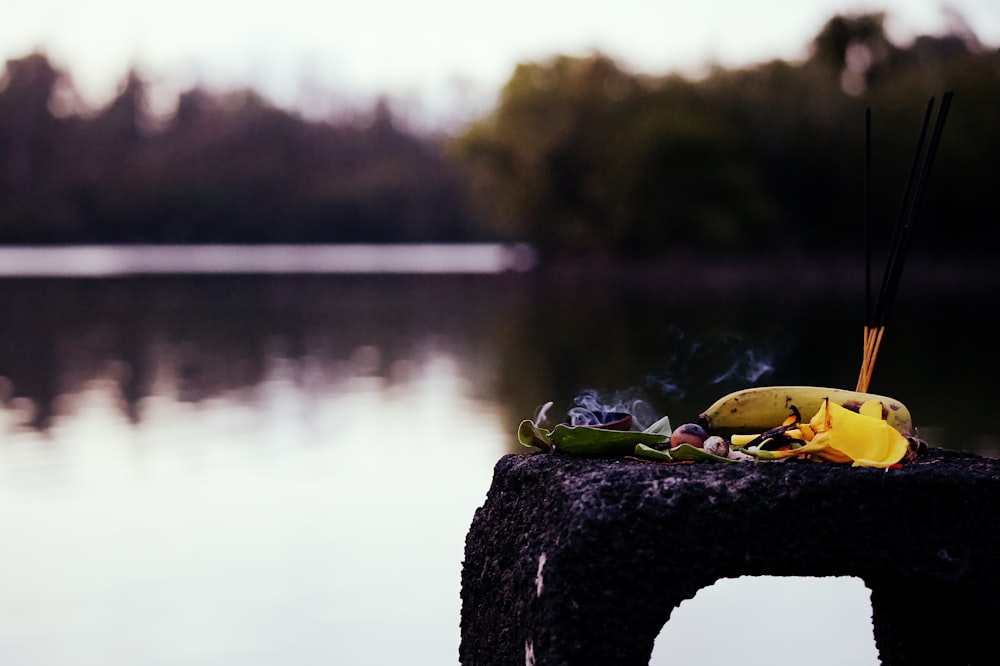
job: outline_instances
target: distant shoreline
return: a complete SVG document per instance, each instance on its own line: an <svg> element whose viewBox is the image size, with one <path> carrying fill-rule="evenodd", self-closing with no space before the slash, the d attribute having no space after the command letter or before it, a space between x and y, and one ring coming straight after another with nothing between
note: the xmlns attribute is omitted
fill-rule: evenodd
<svg viewBox="0 0 1000 666"><path fill-rule="evenodd" d="M576 260L567 257L541 262L537 272L556 282L594 288L599 286L659 289L669 282L698 292L726 291L737 287L755 290L771 288L791 291L814 291L823 287L832 293L863 294L865 282L863 261L849 257L834 257L809 261L787 256L743 257L703 255L686 252L677 252L639 258L634 260L590 256ZM1000 286L1000 266L984 257L944 258L914 254L907 262L902 279L904 293L913 288L953 289L963 291L986 290ZM878 291L882 276L882 264L874 264L871 273L872 290Z"/></svg>
<svg viewBox="0 0 1000 666"><path fill-rule="evenodd" d="M424 244L366 244L238 245L234 244L142 245L91 245L13 246L0 247L0 277L64 277L95 278L139 275L222 274L485 274L528 271L534 269L536 258L533 248L522 244L478 243L451 244L428 243Z"/></svg>
<svg viewBox="0 0 1000 666"><path fill-rule="evenodd" d="M792 253L775 252L769 255L718 255L676 251L628 258L607 253L541 257L531 245L520 243L417 243L413 244L292 244L50 245L0 246L0 278L100 278L163 275L506 275L550 283L554 288L608 290L621 288L660 291L666 287L691 293L727 292L736 289L802 292L826 289L832 295L842 293L853 297L864 290L864 265L858 258L841 256L807 261ZM903 291L924 288L976 292L1000 287L1000 267L986 257L950 258L916 254L909 259L903 275ZM881 278L881 264L872 266L872 288L877 291Z"/></svg>

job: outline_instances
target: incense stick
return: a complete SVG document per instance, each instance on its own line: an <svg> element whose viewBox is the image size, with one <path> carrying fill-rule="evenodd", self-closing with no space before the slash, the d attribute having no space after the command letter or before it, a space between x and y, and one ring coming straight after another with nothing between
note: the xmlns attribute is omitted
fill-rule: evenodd
<svg viewBox="0 0 1000 666"><path fill-rule="evenodd" d="M913 209L913 196L916 180L922 172L920 167L924 144L935 100L932 96L928 101L912 164L906 183L898 217L895 223L877 301L867 326L862 364L856 389L867 392L877 355L884 333L885 314L890 295L898 285L898 277L901 273L903 256L901 248L907 245L903 240L906 231L913 228L907 222Z"/></svg>
<svg viewBox="0 0 1000 666"><path fill-rule="evenodd" d="M937 116L927 152L922 158L923 148L934 104L934 97L929 100L898 217L894 229L877 301L864 328L864 350L862 363L857 384L857 391L868 391L876 357L884 335L888 312L895 299L917 214L936 153L953 94L946 91Z"/></svg>
<svg viewBox="0 0 1000 666"><path fill-rule="evenodd" d="M864 320L863 343L863 359L866 353L872 313L871 304L871 249L870 226L870 209L871 153L871 110L869 106L865 114L864 156L863 191L863 234L865 274L864 295Z"/></svg>
<svg viewBox="0 0 1000 666"><path fill-rule="evenodd" d="M935 100L932 96L927 104L914 156L906 183L898 217L894 226L888 253L888 258L885 264L878 298L874 310L866 313L869 318L866 323L862 363L856 388L859 391L867 391L874 364L884 331L880 324L884 319L885 305L893 278L898 271L897 266L902 266L898 260L908 213L911 207L915 181L920 172L920 163L927 132Z"/></svg>

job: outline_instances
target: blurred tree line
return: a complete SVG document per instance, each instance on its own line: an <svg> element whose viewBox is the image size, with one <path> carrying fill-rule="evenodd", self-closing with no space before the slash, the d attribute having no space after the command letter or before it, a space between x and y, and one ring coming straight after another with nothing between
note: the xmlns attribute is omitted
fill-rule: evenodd
<svg viewBox="0 0 1000 666"><path fill-rule="evenodd" d="M872 225L880 225L886 237L895 222L929 98L953 90L955 95L918 223L920 244L937 249L968 251L989 242L997 249L997 175L1000 169L1000 50L985 48L962 22L945 36L922 36L905 48L891 43L884 29L884 14L832 17L811 43L810 56L800 64L777 60L737 70L716 68L698 81L675 75L654 77L631 74L600 54L587 58L564 57L517 66L492 114L471 124L456 140L455 149L465 162L481 215L512 238L530 238L548 253L594 251L641 253L693 247L714 252L787 251L859 252L863 228L865 107L872 108Z"/></svg>
<svg viewBox="0 0 1000 666"><path fill-rule="evenodd" d="M715 68L697 80L674 74L658 76L628 72L603 54L580 58L562 56L517 66L491 113L444 137L402 129L383 100L363 117L319 122L273 107L253 91L216 95L197 89L181 94L175 115L155 128L148 114L145 83L133 71L112 103L91 114L55 114L55 99L66 78L41 53L10 61L0 85L0 242L353 242L511 239L535 243L543 252L655 253L671 249L735 252L857 251L861 233L865 107L873 110L872 220L887 234L897 212L928 98L953 89L955 97L921 215L920 244L947 252L996 246L997 175L1000 171L1000 50L985 47L962 22L942 36L923 36L904 47L889 41L882 13L832 17L812 41L810 55L802 63L778 60L738 69Z"/></svg>
<svg viewBox="0 0 1000 666"><path fill-rule="evenodd" d="M196 88L180 95L175 113L158 128L147 107L147 86L135 72L130 73L115 100L93 114L54 114L59 92L65 88L66 74L56 71L45 56L37 53L7 63L6 77L0 84L0 243L150 242L384 242L475 238L478 231L470 226L456 165L446 159L438 138L419 136L399 128L385 100L378 101L370 113L353 115L337 122L314 122L275 107L251 90L215 95Z"/></svg>

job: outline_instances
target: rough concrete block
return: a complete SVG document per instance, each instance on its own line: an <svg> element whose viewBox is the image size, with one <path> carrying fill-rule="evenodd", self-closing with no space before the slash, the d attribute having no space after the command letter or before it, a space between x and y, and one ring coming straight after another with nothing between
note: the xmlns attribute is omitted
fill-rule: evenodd
<svg viewBox="0 0 1000 666"><path fill-rule="evenodd" d="M660 464L628 459L586 459L558 453L506 455L497 462L487 500L476 512L467 536L463 567L460 659L463 666L508 665L648 664L657 635L677 605L721 578L745 576L859 576L872 591L874 637L883 664L1000 664L992 633L1000 624L1000 460L933 448L915 461L888 470L802 461L726 464Z"/></svg>

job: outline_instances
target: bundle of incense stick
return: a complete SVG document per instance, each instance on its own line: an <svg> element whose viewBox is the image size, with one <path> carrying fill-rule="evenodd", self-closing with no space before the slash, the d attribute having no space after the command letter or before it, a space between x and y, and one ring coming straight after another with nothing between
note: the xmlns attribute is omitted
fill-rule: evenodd
<svg viewBox="0 0 1000 666"><path fill-rule="evenodd" d="M869 225L871 112L866 110L865 148L864 229L865 257L865 311L863 357L856 390L867 391L869 386L879 348L884 335L888 313L897 292L914 225L953 96L953 92L946 92L943 97L926 152L924 147L935 101L932 96L928 102L914 158L906 185L900 211L894 227L878 297L873 308L870 301L871 281L871 259Z"/></svg>

